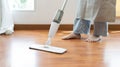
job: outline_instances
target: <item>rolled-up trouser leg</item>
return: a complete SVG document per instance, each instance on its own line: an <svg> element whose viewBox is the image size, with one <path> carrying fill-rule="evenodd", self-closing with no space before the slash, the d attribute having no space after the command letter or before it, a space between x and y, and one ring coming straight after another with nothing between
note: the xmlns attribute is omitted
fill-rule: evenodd
<svg viewBox="0 0 120 67"><path fill-rule="evenodd" d="M95 22L94 25L94 30L93 35L98 36L107 36L108 34L108 22Z"/></svg>
<svg viewBox="0 0 120 67"><path fill-rule="evenodd" d="M89 34L90 30L91 24L89 20L87 20L76 18L74 22L73 31L75 34Z"/></svg>

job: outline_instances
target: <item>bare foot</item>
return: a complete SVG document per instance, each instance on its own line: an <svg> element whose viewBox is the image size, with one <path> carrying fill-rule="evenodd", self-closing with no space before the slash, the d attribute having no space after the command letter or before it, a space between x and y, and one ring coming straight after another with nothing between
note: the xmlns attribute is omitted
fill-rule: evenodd
<svg viewBox="0 0 120 67"><path fill-rule="evenodd" d="M62 38L63 40L76 39L80 39L81 37L81 35L77 35L73 33L70 34L63 37Z"/></svg>
<svg viewBox="0 0 120 67"><path fill-rule="evenodd" d="M102 40L102 37L101 36L97 37L92 35L93 36L89 36L86 40L88 42L98 42Z"/></svg>

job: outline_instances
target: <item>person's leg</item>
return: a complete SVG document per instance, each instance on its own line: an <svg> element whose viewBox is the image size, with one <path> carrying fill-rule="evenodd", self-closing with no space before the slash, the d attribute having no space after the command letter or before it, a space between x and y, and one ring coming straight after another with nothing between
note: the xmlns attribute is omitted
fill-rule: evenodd
<svg viewBox="0 0 120 67"><path fill-rule="evenodd" d="M107 36L108 34L108 22L95 22L94 25L95 23L94 27L94 31L93 35L96 36L96 35L103 36Z"/></svg>
<svg viewBox="0 0 120 67"><path fill-rule="evenodd" d="M81 33L88 34L89 33L90 25L90 21L86 20L82 20L83 17L84 19L85 14L86 10L85 12L86 8L87 0L76 0L78 1L77 4L78 2L77 6L76 19L74 21L73 32L68 35L63 37L62 39L66 40L67 39L80 38L81 38L81 34L80 36Z"/></svg>
<svg viewBox="0 0 120 67"><path fill-rule="evenodd" d="M95 42L100 41L102 36L107 36L108 34L108 22L95 22L94 25L94 30L93 35L88 38L87 41L90 41Z"/></svg>
<svg viewBox="0 0 120 67"><path fill-rule="evenodd" d="M75 23L73 28L73 32L76 34L89 34L91 24L89 20L86 20L82 19L81 21L80 19L76 22Z"/></svg>
<svg viewBox="0 0 120 67"><path fill-rule="evenodd" d="M91 26L90 21L86 20L81 20L78 18L76 18L74 22L73 31L73 32L68 35L63 37L62 39L65 40L72 39L81 38L81 35L79 34L89 34L90 28L90 24Z"/></svg>

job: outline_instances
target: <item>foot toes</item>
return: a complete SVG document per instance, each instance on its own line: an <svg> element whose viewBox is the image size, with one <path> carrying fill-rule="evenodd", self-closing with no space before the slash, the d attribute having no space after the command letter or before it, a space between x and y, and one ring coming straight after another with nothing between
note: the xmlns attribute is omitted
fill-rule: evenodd
<svg viewBox="0 0 120 67"><path fill-rule="evenodd" d="M88 42L98 42L102 40L102 38L100 37L91 36L87 39L85 40Z"/></svg>

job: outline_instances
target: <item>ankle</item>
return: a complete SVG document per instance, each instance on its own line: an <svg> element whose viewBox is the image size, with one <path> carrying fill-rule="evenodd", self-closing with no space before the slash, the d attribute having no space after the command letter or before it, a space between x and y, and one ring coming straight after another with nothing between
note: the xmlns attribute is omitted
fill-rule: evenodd
<svg viewBox="0 0 120 67"><path fill-rule="evenodd" d="M77 33L72 33L77 36L81 36L81 35Z"/></svg>
<svg viewBox="0 0 120 67"><path fill-rule="evenodd" d="M95 37L100 37L100 35L92 35Z"/></svg>

